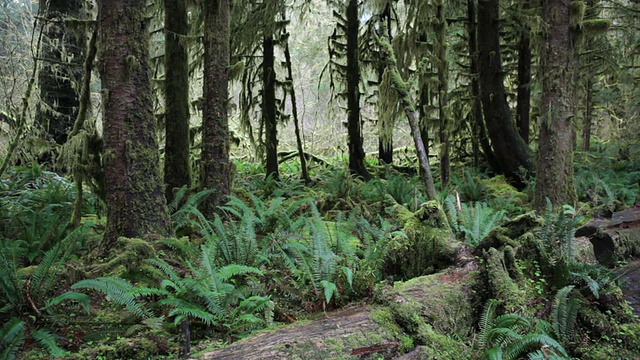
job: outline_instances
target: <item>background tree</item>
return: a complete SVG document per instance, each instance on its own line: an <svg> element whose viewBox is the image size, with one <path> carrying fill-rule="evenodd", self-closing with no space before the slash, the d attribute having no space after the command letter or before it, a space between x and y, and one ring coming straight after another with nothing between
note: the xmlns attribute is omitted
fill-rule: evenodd
<svg viewBox="0 0 640 360"><path fill-rule="evenodd" d="M115 244L118 237L167 237L172 233L162 188L159 165L158 147L155 136L155 122L153 116L148 62L149 34L146 24L146 0L99 0L98 5L98 32L101 58L99 64L102 87L104 142L104 157L107 215L106 231L101 246L104 254Z"/></svg>
<svg viewBox="0 0 640 360"><path fill-rule="evenodd" d="M573 74L574 69L572 41L570 27L570 15L569 4L561 0L544 0L542 9L543 19L546 25L545 34L545 41L541 51L541 62L540 75L542 82L541 114L538 150L538 166L535 191L535 207L542 210L545 206L547 197L553 205L572 204L577 200L574 185L573 154L573 131L571 107L572 100Z"/></svg>
<svg viewBox="0 0 640 360"><path fill-rule="evenodd" d="M189 101L189 62L186 37L189 33L188 17L186 2L181 0L164 0L165 58L165 79L164 83L165 103L165 139L164 168L165 196L169 203L173 198L173 189L191 185L189 122L190 118Z"/></svg>
<svg viewBox="0 0 640 360"><path fill-rule="evenodd" d="M38 84L40 91L40 101L37 106L35 121L56 144L60 145L65 143L77 116L79 105L79 94L83 73L83 63L86 51L87 34L85 0L39 0L39 11L40 21L45 22L40 54L40 67L38 77Z"/></svg>
<svg viewBox="0 0 640 360"><path fill-rule="evenodd" d="M230 5L228 0L204 1L204 75L204 101L202 131L202 144L200 182L200 188L216 190L210 199L203 203L203 213L207 216L212 216L217 210L217 206L225 203L231 187L230 181L229 139L228 116L227 108L228 100L230 28Z"/></svg>
<svg viewBox="0 0 640 360"><path fill-rule="evenodd" d="M483 35L478 37L479 61L479 78L484 117L498 167L497 171L503 174L512 182L519 187L524 187L524 177L523 172L532 172L533 166L529 149L519 134L511 115L511 111L508 103L504 85L504 73L502 69L500 43L499 4L499 0L478 0L478 33Z"/></svg>

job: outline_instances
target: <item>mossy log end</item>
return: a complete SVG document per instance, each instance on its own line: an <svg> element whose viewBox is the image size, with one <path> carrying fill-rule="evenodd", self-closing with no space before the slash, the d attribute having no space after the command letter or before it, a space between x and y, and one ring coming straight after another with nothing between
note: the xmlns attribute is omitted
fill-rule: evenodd
<svg viewBox="0 0 640 360"><path fill-rule="evenodd" d="M626 210L614 213L612 219L599 219L591 222L576 230L575 236L579 237L583 236L588 237L593 246L596 258L600 264L607 266L614 266L616 261L630 258L640 256L640 208L633 208Z"/></svg>
<svg viewBox="0 0 640 360"><path fill-rule="evenodd" d="M437 274L416 278L406 282L396 282L393 287L388 286L378 293L375 304L352 307L324 314L315 319L264 331L226 347L202 354L194 354L194 358L211 360L216 359L351 359L374 358L392 359L406 354L405 359L431 358L448 359L458 359L465 349L465 345L453 339L464 338L473 328L473 292L471 286L477 273L474 265L461 268L450 268Z"/></svg>

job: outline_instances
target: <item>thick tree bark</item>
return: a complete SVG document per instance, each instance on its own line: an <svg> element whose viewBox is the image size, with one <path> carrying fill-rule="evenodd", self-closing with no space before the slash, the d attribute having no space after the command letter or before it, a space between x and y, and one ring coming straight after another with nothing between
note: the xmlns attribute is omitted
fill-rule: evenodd
<svg viewBox="0 0 640 360"><path fill-rule="evenodd" d="M153 115L148 60L149 33L147 27L146 0L99 0L99 42L101 46L101 57L99 65L102 84L102 98L104 109L104 156L107 214L106 232L102 244L102 250L105 254L120 237L166 237L172 234L160 177L158 146L155 137L155 123Z"/></svg>
<svg viewBox="0 0 640 360"><path fill-rule="evenodd" d="M358 35L359 29L358 0L349 0L346 12L347 26L346 32L347 40L347 91L348 125L349 169L353 175L361 177L365 179L369 179L370 175L364 164L365 156L363 146L362 125L360 115L360 97L359 84L360 80L359 49Z"/></svg>
<svg viewBox="0 0 640 360"><path fill-rule="evenodd" d="M263 83L262 106L262 116L265 129L266 165L266 177L270 176L275 179L279 178L277 147L278 143L277 136L277 106L276 108L275 67L274 42L273 35L269 34L263 37L263 52L262 77Z"/></svg>
<svg viewBox="0 0 640 360"><path fill-rule="evenodd" d="M190 115L189 106L189 71L188 52L183 40L188 33L187 11L185 2L181 0L165 0L165 120L165 128L166 136L164 166L165 195L168 202L172 201L174 188L179 188L185 185L191 186L190 155L189 124Z"/></svg>
<svg viewBox="0 0 640 360"><path fill-rule="evenodd" d="M507 100L504 85L504 75L501 62L499 36L499 0L478 0L478 33L483 35L478 37L479 61L479 78L484 116L492 146L497 161L498 171L506 176L508 180L519 188L523 188L525 184L522 170L529 172L533 171L533 166L527 145L519 134L514 123L511 118L511 113Z"/></svg>
<svg viewBox="0 0 640 360"><path fill-rule="evenodd" d="M202 148L200 178L200 188L216 190L210 199L202 204L202 210L206 217L211 218L218 209L218 206L226 203L230 190L230 174L228 114L227 110L230 54L230 6L228 0L212 0L204 2L205 29L204 34L204 85L203 94L204 98Z"/></svg>
<svg viewBox="0 0 640 360"><path fill-rule="evenodd" d="M562 0L545 0L543 4L543 19L547 25L546 41L541 54L541 76L542 85L541 114L538 157L538 169L536 183L534 204L537 209L544 209L547 197L553 205L572 204L577 200L574 185L573 160L573 130L571 108L573 97L572 89L573 69L573 54L571 41L569 4Z"/></svg>
<svg viewBox="0 0 640 360"><path fill-rule="evenodd" d="M530 43L530 30L525 24L521 31L518 47L518 84L517 97L516 122L520 135L525 143L529 143L530 123L530 98L531 90L530 86L531 80L531 59L532 57ZM529 9L529 0L523 1L523 10Z"/></svg>
<svg viewBox="0 0 640 360"><path fill-rule="evenodd" d="M71 131L77 116L79 105L79 91L83 73L83 62L86 51L86 32L84 28L67 26L65 20L72 18L80 19L82 16L84 0L40 0L39 4L41 16L46 23L41 46L42 65L39 71L38 80L41 101L38 105L35 120L38 125L58 144L64 144L67 139L67 134Z"/></svg>

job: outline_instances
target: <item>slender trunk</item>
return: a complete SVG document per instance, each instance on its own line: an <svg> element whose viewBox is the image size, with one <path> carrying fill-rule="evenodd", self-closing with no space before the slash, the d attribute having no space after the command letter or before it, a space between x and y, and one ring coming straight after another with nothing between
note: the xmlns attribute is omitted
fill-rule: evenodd
<svg viewBox="0 0 640 360"><path fill-rule="evenodd" d="M288 41L286 41L284 52L288 75L288 81L290 85L289 92L290 90L292 111L294 123L294 128L296 139L296 143L299 155L299 158L301 166L301 173L302 178L306 183L310 183L311 180L308 171L306 161L301 134L299 122L295 89L293 78L291 58Z"/></svg>
<svg viewBox="0 0 640 360"><path fill-rule="evenodd" d="M530 96L531 92L530 88L531 78L531 56L532 58L530 43L530 30L525 24L521 31L518 47L518 82L517 97L516 122L520 135L525 143L529 143L530 121ZM529 9L529 0L523 1L523 10Z"/></svg>
<svg viewBox="0 0 640 360"><path fill-rule="evenodd" d="M189 72L188 53L185 45L184 38L188 33L188 24L186 3L182 0L165 0L165 120L165 130L166 136L164 168L165 195L169 203L173 198L173 189L191 185L190 156L189 125Z"/></svg>
<svg viewBox="0 0 640 360"><path fill-rule="evenodd" d="M212 218L214 213L218 211L218 206L226 203L231 187L231 166L229 158L229 135L227 106L228 96L230 49L230 9L229 0L212 0L204 2L204 10L205 28L203 41L204 45L204 85L203 94L204 98L201 165L200 176L200 188L216 190L210 199L202 204L202 210L207 218Z"/></svg>
<svg viewBox="0 0 640 360"><path fill-rule="evenodd" d="M514 123L511 118L511 113L507 100L504 85L504 75L501 62L499 36L499 0L479 0L478 5L478 32L483 35L478 37L479 61L481 97L484 115L489 135L500 172L506 176L508 180L519 188L524 188L526 178L521 171L530 172L534 169L527 145L519 134Z"/></svg>
<svg viewBox="0 0 640 360"><path fill-rule="evenodd" d="M393 161L393 142L394 114L379 107L378 114L378 158L380 164L391 164ZM384 9L380 14L380 21L386 23L387 37L392 41L391 26L391 8L390 3L387 3ZM377 70L378 84L382 84L385 67L383 62L380 62ZM389 105L385 103L390 100L384 98L383 92L378 91L378 107Z"/></svg>
<svg viewBox="0 0 640 360"><path fill-rule="evenodd" d="M349 0L347 8L347 27L346 31L347 41L347 83L348 133L349 161L349 168L353 175L361 177L365 179L369 179L370 175L364 164L365 156L363 145L362 126L360 116L360 95L359 86L360 78L358 33L359 31L358 0Z"/></svg>
<svg viewBox="0 0 640 360"><path fill-rule="evenodd" d="M538 157L538 169L536 183L534 204L537 209L544 209L547 197L554 206L565 204L573 204L576 199L576 195L573 182L573 154L572 147L573 131L571 111L573 69L573 54L571 40L569 4L562 0L544 0L543 5L543 20L547 25L546 38L541 54L541 77L542 85L541 114Z"/></svg>
<svg viewBox="0 0 640 360"><path fill-rule="evenodd" d="M435 200L437 195L429 163L427 152L422 139L420 130L416 116L416 110L408 90L407 85L400 74L397 68L397 61L392 47L388 39L376 35L376 39L382 49L382 55L386 63L387 69L390 73L394 88L397 91L410 127L413 140L418 156L422 180L429 200Z"/></svg>
<svg viewBox="0 0 640 360"><path fill-rule="evenodd" d="M444 0L438 0L436 3L436 17L435 22L436 41L438 84L438 112L439 116L440 162L441 188L445 188L450 183L450 132L449 128L451 127L448 111L448 66L446 40L446 24Z"/></svg>
<svg viewBox="0 0 640 360"><path fill-rule="evenodd" d="M41 54L42 60L38 78L41 102L37 106L35 121L41 128L45 130L48 136L58 144L64 144L76 120L79 106L78 90L80 89L86 48L86 36L85 29L81 27L73 28L65 25L67 19L74 18L78 19L82 16L84 0L40 0L39 4L41 16L46 23L43 37Z"/></svg>
<svg viewBox="0 0 640 360"><path fill-rule="evenodd" d="M104 109L104 159L107 213L106 231L101 245L103 254L107 254L119 237L169 237L172 233L160 176L158 146L156 140L148 62L149 34L146 24L146 0L99 0L98 4L99 10L99 36L98 41L101 45L101 60L99 66L102 85L102 98Z"/></svg>
<svg viewBox="0 0 640 360"><path fill-rule="evenodd" d="M263 83L262 106L262 115L265 128L266 164L266 176L278 179L279 177L277 146L278 145L277 132L277 117L275 79L275 68L274 41L273 36L270 34L263 37L263 69L262 76Z"/></svg>
<svg viewBox="0 0 640 360"><path fill-rule="evenodd" d="M585 105L585 112L583 121L582 132L582 151L587 152L590 150L591 127L592 125L591 120L593 108L592 97L593 90L592 89L592 81L588 80L585 87L586 94Z"/></svg>

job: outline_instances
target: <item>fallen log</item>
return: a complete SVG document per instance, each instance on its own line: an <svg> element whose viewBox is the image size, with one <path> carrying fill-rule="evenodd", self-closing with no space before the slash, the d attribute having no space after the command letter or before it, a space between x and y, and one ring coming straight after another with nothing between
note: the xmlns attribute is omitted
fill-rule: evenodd
<svg viewBox="0 0 640 360"><path fill-rule="evenodd" d="M575 237L587 237L593 246L594 253L596 258L599 263L605 266L614 266L617 261L627 259L633 257L640 256L640 208L632 208L630 209L613 213L612 219L598 219L591 222L576 230Z"/></svg>
<svg viewBox="0 0 640 360"><path fill-rule="evenodd" d="M443 272L389 285L379 292L375 304L361 305L322 314L313 320L301 321L274 329L269 329L220 349L200 354L194 354L193 358L210 360L231 359L256 360L263 359L348 359L375 358L394 359L408 353L412 354L403 358L414 358L413 354L420 354L420 358L443 358L454 359L462 353L466 345L455 340L464 338L473 330L474 317L473 300L474 293L470 287L477 273L475 264L468 262L467 266L447 269Z"/></svg>

